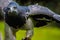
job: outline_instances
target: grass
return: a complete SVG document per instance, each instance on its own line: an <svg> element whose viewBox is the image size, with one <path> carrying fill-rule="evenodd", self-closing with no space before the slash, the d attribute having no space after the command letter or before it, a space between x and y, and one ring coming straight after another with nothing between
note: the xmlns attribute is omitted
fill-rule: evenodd
<svg viewBox="0 0 60 40"><path fill-rule="evenodd" d="M59 29L57 25L54 25L54 23L50 23L47 25L42 27L36 28L34 28L34 36L33 34L32 40L60 40L60 27ZM17 38L16 36L16 40L20 40L25 36L25 32L27 31L23 30L19 30L16 34ZM0 33L1 31L4 37L4 24L3 23L5 22L0 22Z"/></svg>

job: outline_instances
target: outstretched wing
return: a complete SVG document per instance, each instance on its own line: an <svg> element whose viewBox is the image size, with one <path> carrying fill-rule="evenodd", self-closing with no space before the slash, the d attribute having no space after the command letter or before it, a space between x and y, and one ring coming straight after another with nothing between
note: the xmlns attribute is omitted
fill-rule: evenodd
<svg viewBox="0 0 60 40"><path fill-rule="evenodd" d="M43 14L41 15L46 15L55 19L58 21L60 21L60 15L57 14L46 7L45 7L38 5L31 5L27 7L30 9L30 12L26 13L29 15L38 15Z"/></svg>

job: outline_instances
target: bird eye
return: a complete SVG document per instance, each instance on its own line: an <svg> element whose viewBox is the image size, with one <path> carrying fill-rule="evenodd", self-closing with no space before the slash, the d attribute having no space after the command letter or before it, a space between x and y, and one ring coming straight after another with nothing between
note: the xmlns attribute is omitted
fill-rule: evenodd
<svg viewBox="0 0 60 40"><path fill-rule="evenodd" d="M14 7L15 10L17 7Z"/></svg>
<svg viewBox="0 0 60 40"><path fill-rule="evenodd" d="M10 8L7 8L7 10L10 10Z"/></svg>

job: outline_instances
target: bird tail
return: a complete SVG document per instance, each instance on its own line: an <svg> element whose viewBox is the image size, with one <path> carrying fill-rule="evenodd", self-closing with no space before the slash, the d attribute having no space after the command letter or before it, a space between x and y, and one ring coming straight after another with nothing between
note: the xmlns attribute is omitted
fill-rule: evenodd
<svg viewBox="0 0 60 40"><path fill-rule="evenodd" d="M53 16L53 17L56 21L60 23L60 15L56 14L54 15Z"/></svg>

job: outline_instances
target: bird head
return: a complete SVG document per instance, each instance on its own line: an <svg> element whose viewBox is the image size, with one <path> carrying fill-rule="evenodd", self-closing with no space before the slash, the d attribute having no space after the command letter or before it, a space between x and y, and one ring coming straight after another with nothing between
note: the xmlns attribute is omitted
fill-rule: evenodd
<svg viewBox="0 0 60 40"><path fill-rule="evenodd" d="M7 7L6 6L3 10L9 15L14 15L14 16L18 15L19 11L18 9L19 5L15 2L10 2Z"/></svg>

